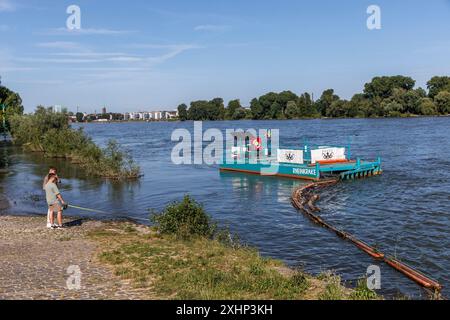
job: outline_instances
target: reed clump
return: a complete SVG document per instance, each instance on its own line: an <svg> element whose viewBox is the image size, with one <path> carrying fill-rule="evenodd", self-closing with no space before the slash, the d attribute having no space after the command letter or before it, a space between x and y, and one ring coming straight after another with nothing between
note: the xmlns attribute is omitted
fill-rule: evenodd
<svg viewBox="0 0 450 320"><path fill-rule="evenodd" d="M38 107L34 114L26 115L15 115L10 118L11 135L15 144L22 146L29 151L42 153L45 157L66 159L83 168L89 175L114 179L131 179L141 177L140 169L127 151L122 149L116 141L110 140L104 148L99 147L92 140L81 128L76 130L71 127L68 120L67 114L61 113L55 113L46 108Z"/></svg>

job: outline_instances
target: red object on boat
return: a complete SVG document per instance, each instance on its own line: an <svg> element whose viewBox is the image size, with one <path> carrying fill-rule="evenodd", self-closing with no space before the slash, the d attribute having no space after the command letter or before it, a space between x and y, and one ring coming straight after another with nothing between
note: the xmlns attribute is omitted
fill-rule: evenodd
<svg viewBox="0 0 450 320"><path fill-rule="evenodd" d="M259 138L253 138L251 142L251 143L255 148L257 150L261 150L262 148L262 139L258 137Z"/></svg>

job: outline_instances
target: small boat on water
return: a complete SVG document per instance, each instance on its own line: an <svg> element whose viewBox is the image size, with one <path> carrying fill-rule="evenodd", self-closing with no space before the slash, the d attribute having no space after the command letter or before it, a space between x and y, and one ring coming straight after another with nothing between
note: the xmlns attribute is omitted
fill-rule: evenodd
<svg viewBox="0 0 450 320"><path fill-rule="evenodd" d="M382 174L382 165L381 158L374 160L365 160L358 158L352 159L351 150L351 146L341 146L333 145L319 146L306 144L300 149L280 149L272 150L270 139L267 139L265 146L260 138L246 134L246 138L240 140L243 141L239 146L239 138L235 137L235 142L233 147L227 153L223 162L220 166L220 171L228 171L262 175L283 177L318 181L322 179L333 177L338 177L343 180L348 180L378 175Z"/></svg>

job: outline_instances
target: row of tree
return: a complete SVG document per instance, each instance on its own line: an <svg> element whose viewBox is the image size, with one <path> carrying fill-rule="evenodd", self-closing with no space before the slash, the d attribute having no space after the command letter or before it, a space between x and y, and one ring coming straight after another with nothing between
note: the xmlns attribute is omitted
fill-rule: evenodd
<svg viewBox="0 0 450 320"><path fill-rule="evenodd" d="M227 107L225 109L224 100L221 98L216 98L210 101L203 100L195 101L191 102L189 109L186 104L182 104L178 107L179 117L181 121L189 120L193 120L197 121L204 120L238 120L246 118L249 114L249 110L242 107L240 100L233 100L229 102Z"/></svg>
<svg viewBox="0 0 450 320"><path fill-rule="evenodd" d="M190 107L185 104L178 106L180 120L193 120L197 121L210 120L230 120L253 119L257 120L270 119L291 119L329 117L393 117L413 115L445 115L450 114L450 76L435 76L427 84L428 93L424 88L415 88L416 82L411 77L399 76L374 77L371 82L365 84L363 92L356 94L349 100L342 99L331 89L325 90L319 99L315 101L309 93L304 93L299 96L291 91L284 91L280 93L271 92L252 100L249 107L244 108L238 99L230 101L226 107L222 98L216 98L210 101L203 100L191 102ZM18 94L0 84L0 105L6 105L6 111L0 107L0 120L7 119L14 114L23 114L22 100ZM114 118L119 118L120 114L114 114ZM81 118L81 114L77 114L77 118ZM4 127L0 125L0 133Z"/></svg>
<svg viewBox="0 0 450 320"><path fill-rule="evenodd" d="M450 76L435 76L427 84L428 93L424 88L415 88L416 81L410 77L400 76L374 77L371 82L365 84L363 92L356 94L349 100L342 99L331 89L325 90L319 99L315 101L309 93L304 93L299 96L291 91L284 91L280 93L271 92L252 100L248 108L244 108L238 100L231 100L225 108L224 99L216 98L210 101L203 100L191 102L190 107L185 104L178 106L180 120L229 120L252 119L256 120L275 119L292 119L330 117L395 117L415 115L445 115L450 114Z"/></svg>

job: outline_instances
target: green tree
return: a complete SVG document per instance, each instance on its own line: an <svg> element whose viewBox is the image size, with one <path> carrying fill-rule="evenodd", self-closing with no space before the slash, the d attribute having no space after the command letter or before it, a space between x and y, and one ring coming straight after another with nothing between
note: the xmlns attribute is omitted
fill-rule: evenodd
<svg viewBox="0 0 450 320"><path fill-rule="evenodd" d="M263 113L262 119L274 119L273 117L274 113L277 114L279 106L281 109L281 105L277 104L274 103L276 103L278 98L278 94L273 92L269 92L259 98L259 102L262 107Z"/></svg>
<svg viewBox="0 0 450 320"><path fill-rule="evenodd" d="M404 109L403 105L393 99L385 99L382 104L383 106L384 114L389 117L398 117L403 113Z"/></svg>
<svg viewBox="0 0 450 320"><path fill-rule="evenodd" d="M421 88L417 88L419 89L407 91L404 95L403 100L404 111L405 113L416 114L420 114L419 105L420 99L426 97L426 92Z"/></svg>
<svg viewBox="0 0 450 320"><path fill-rule="evenodd" d="M397 76L389 76L377 77L373 78L370 83L365 84L364 92L368 98L380 97L384 99L390 97L393 93L394 88L403 89L407 91L413 89L415 85L415 80L409 77L399 75Z"/></svg>
<svg viewBox="0 0 450 320"><path fill-rule="evenodd" d="M335 95L333 89L327 89L329 90L325 90L319 100L317 100L316 104L316 108L319 113L323 116L327 116L327 111L330 107L332 103L340 99L339 96Z"/></svg>
<svg viewBox="0 0 450 320"><path fill-rule="evenodd" d="M348 110L349 106L349 102L346 100L337 100L332 103L330 107L327 111L327 117L346 117L347 115Z"/></svg>
<svg viewBox="0 0 450 320"><path fill-rule="evenodd" d="M433 99L438 93L442 91L446 91L450 92L450 77L448 76L435 76L427 82L427 87L429 91L429 97Z"/></svg>
<svg viewBox="0 0 450 320"><path fill-rule="evenodd" d="M199 121L211 120L211 116L209 115L210 109L210 105L208 101L202 100L198 100L200 101L192 101L188 112L188 117L190 120Z"/></svg>
<svg viewBox="0 0 450 320"><path fill-rule="evenodd" d="M421 114L429 116L438 114L437 113L437 109L436 106L431 98L422 98L419 103L419 109Z"/></svg>
<svg viewBox="0 0 450 320"><path fill-rule="evenodd" d="M290 91L284 91L280 93L279 93L277 98L277 102L281 105L283 112L283 114L285 114L287 106L287 104L291 101L296 101L298 98L298 96L294 93Z"/></svg>
<svg viewBox="0 0 450 320"><path fill-rule="evenodd" d="M309 93L304 93L299 97L297 101L298 109L298 113L299 117L303 117L308 118L317 116L317 111Z"/></svg>
<svg viewBox="0 0 450 320"><path fill-rule="evenodd" d="M77 115L76 116L77 122L83 122L84 115L82 114L84 113L79 112L75 114Z"/></svg>
<svg viewBox="0 0 450 320"><path fill-rule="evenodd" d="M247 117L247 113L246 109L242 108L237 108L231 118L233 120L238 120L245 119Z"/></svg>
<svg viewBox="0 0 450 320"><path fill-rule="evenodd" d="M19 115L23 114L24 109L22 104L22 100L19 94L12 91L4 86L0 86L0 105L5 106L0 109L0 132L3 132L3 120L5 120L6 130L10 130L10 124L9 120L12 116L17 114Z"/></svg>
<svg viewBox="0 0 450 320"><path fill-rule="evenodd" d="M184 121L188 120L188 108L186 104L180 104L178 107L179 120Z"/></svg>
<svg viewBox="0 0 450 320"><path fill-rule="evenodd" d="M226 111L226 115L225 118L228 119L234 119L235 112L240 109L242 108L241 104L239 99L235 99L237 100L233 100L229 101Z"/></svg>
<svg viewBox="0 0 450 320"><path fill-rule="evenodd" d="M439 113L444 114L450 114L450 92L446 91L441 91L435 96L434 101L436 106Z"/></svg>
<svg viewBox="0 0 450 320"><path fill-rule="evenodd" d="M364 94L355 94L349 102L348 118L349 117L365 117L370 113L371 113L372 104L369 99L368 100Z"/></svg>
<svg viewBox="0 0 450 320"><path fill-rule="evenodd" d="M271 107L268 115L266 115L266 119L283 119L284 117L283 109L281 104L277 101L275 101L272 105Z"/></svg>
<svg viewBox="0 0 450 320"><path fill-rule="evenodd" d="M215 98L209 102L209 105L207 109L208 111L208 120L224 120L225 116L225 111L224 100L221 98Z"/></svg>
<svg viewBox="0 0 450 320"><path fill-rule="evenodd" d="M294 119L298 118L299 113L298 112L298 107L295 101L289 101L286 108L285 113L287 119Z"/></svg>
<svg viewBox="0 0 450 320"><path fill-rule="evenodd" d="M250 108L252 116L252 119L257 120L263 119L264 117L264 111L263 107L260 102L259 99L255 98L251 101L250 106Z"/></svg>

